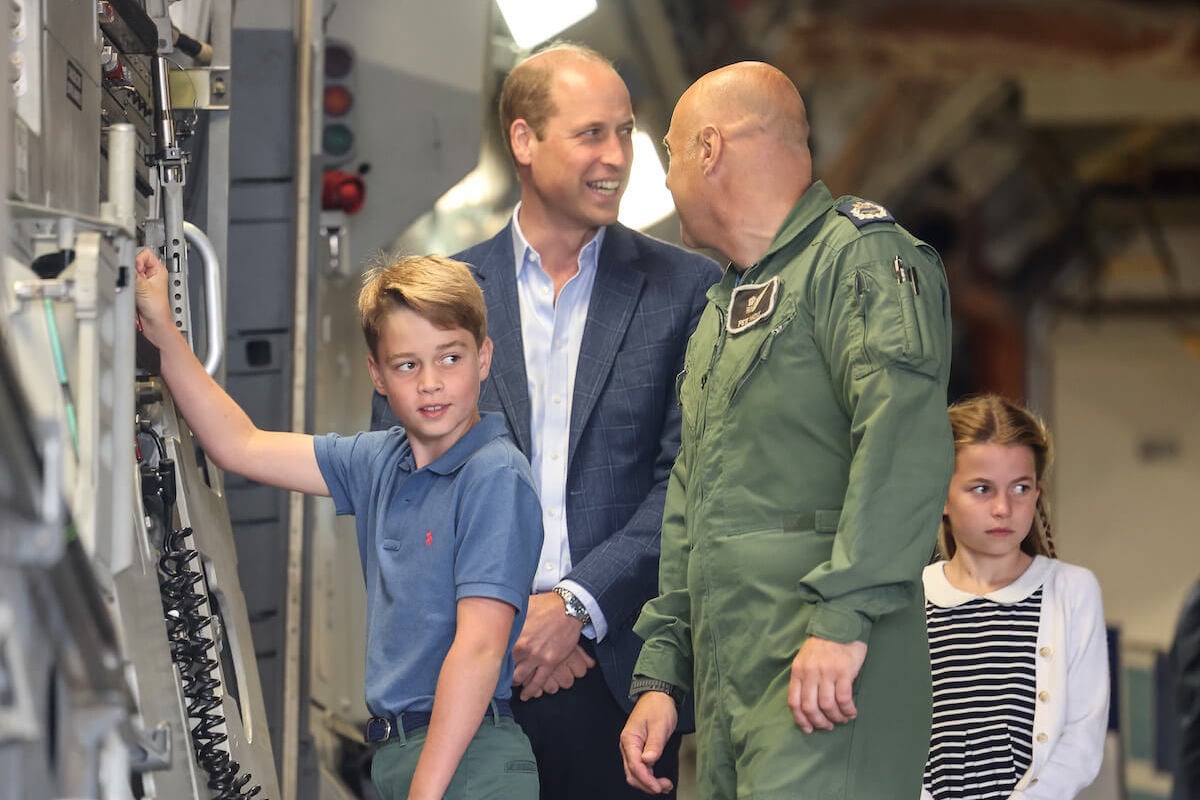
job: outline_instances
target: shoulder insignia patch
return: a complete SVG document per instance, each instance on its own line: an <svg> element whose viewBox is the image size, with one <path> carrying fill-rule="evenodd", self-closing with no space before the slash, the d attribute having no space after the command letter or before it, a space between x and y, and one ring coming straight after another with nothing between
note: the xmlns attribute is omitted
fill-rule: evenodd
<svg viewBox="0 0 1200 800"><path fill-rule="evenodd" d="M839 204L836 208L837 212L845 216L858 228L876 222L896 222L893 216L882 206L874 202L863 200L855 200Z"/></svg>

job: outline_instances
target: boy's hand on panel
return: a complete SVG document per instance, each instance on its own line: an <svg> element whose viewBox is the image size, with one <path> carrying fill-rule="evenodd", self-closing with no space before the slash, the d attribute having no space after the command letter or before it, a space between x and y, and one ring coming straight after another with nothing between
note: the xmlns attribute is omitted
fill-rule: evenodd
<svg viewBox="0 0 1200 800"><path fill-rule="evenodd" d="M163 331L172 328L174 324L168 295L169 277L167 269L155 254L150 249L142 249L137 255L135 261L136 280L135 287L135 297L138 327L154 345L158 345L160 341L159 337Z"/></svg>

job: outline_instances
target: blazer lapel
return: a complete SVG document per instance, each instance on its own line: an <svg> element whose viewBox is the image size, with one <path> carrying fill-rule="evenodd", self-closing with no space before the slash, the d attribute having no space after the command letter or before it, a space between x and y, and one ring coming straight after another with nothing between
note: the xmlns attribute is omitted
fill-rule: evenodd
<svg viewBox="0 0 1200 800"><path fill-rule="evenodd" d="M531 413L519 311L519 303L510 224L473 254L476 277L485 296L488 312L488 332L494 347L492 367L484 389L490 385L495 390L519 449L528 456L531 445Z"/></svg>
<svg viewBox="0 0 1200 800"><path fill-rule="evenodd" d="M632 318L644 281L643 275L631 267L638 254L628 230L619 225L611 225L605 233L581 344L576 374L569 434L568 464L572 464L576 448L613 365L617 352Z"/></svg>

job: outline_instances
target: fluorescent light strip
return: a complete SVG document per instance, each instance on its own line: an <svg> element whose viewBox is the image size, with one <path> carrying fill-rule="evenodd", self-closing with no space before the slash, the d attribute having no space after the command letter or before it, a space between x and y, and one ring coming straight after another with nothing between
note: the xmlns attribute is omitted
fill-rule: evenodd
<svg viewBox="0 0 1200 800"><path fill-rule="evenodd" d="M528 50L554 36L594 12L598 6L595 0L497 0L497 4L515 42L523 50Z"/></svg>

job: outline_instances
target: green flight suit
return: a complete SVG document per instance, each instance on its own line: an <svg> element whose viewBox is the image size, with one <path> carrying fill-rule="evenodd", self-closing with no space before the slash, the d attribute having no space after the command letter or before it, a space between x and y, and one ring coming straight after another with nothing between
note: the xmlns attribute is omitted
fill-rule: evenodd
<svg viewBox="0 0 1200 800"><path fill-rule="evenodd" d="M819 181L801 197L760 262L739 275L731 268L712 290L677 381L682 411L682 446L670 478L663 522L659 596L646 604L635 629L646 640L634 673L693 691L696 705L700 798L816 800L918 798L929 740L931 691L921 574L932 552L954 460L946 407L950 352L950 309L944 269L936 252L897 225L882 207L850 197L836 201ZM806 735L796 726L786 701L792 660L808 634L839 642L866 641L869 654L855 684L856 721ZM768 281L780 279L773 304Z"/></svg>

